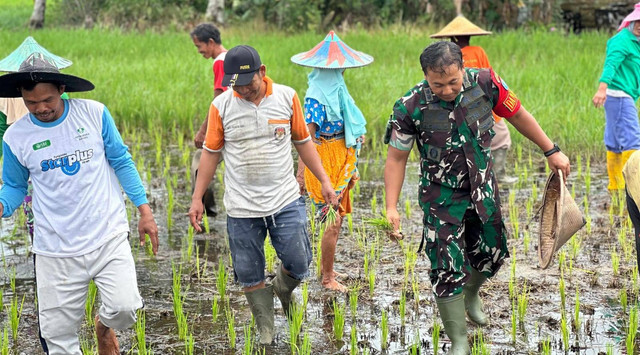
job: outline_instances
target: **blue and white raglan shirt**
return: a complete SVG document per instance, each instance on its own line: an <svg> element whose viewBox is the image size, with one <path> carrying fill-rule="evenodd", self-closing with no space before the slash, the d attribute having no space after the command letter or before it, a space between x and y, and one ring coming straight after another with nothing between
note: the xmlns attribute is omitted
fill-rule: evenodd
<svg viewBox="0 0 640 355"><path fill-rule="evenodd" d="M10 126L5 134L3 143L4 159L2 178L5 184L0 191L0 202L4 207L3 217L9 217L22 202L26 194L29 176L33 185L33 208L35 223L35 230L32 250L35 254L53 257L69 257L83 255L96 249L115 237L129 231L128 220L120 184L136 207L147 202L146 194L138 172L107 108L99 102L81 99L64 100L64 112L60 118L52 122L43 123L30 114Z"/></svg>

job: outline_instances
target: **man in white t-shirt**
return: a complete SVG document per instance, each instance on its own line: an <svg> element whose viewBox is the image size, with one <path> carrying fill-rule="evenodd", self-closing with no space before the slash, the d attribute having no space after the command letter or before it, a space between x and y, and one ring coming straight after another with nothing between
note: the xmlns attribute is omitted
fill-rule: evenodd
<svg viewBox="0 0 640 355"><path fill-rule="evenodd" d="M93 84L82 78L60 73L51 60L40 53L34 53L24 61L18 72L0 76L0 97L21 97L30 112L7 129L3 142L4 159L2 176L4 184L0 192L0 215L8 218L22 202L27 190L27 182L30 176L33 184L33 208L35 227L32 250L34 254L40 328L44 351L49 354L81 354L77 332L82 320L89 282L93 279L101 295L102 304L95 320L99 354L119 354L118 342L113 329L128 328L136 322L136 310L144 306L138 290L134 261L128 241L129 227L121 186L140 212L138 228L140 244L144 245L145 233L150 236L154 254L158 249L157 228L139 174L107 108L99 102L79 99L61 99L63 92L79 92L93 90Z"/></svg>
<svg viewBox="0 0 640 355"><path fill-rule="evenodd" d="M231 49L226 57L223 84L234 88L215 98L210 107L208 128L189 214L191 224L199 231L203 212L202 198L208 182L213 177L220 158L225 158L224 184L225 188L224 203L227 214L227 229L235 277L242 287L257 325L261 344L270 344L274 336L274 292L278 297L287 316L292 302L292 292L307 275L312 256L309 238L306 228L307 219L304 200L301 196L293 171L292 144L305 164L321 183L323 199L333 206L337 206L337 198L330 179L325 172L306 125L299 99L294 89L275 83L269 78L256 50L249 46L241 45ZM265 266L264 243L267 232L282 264L278 267L272 284L265 284Z"/></svg>

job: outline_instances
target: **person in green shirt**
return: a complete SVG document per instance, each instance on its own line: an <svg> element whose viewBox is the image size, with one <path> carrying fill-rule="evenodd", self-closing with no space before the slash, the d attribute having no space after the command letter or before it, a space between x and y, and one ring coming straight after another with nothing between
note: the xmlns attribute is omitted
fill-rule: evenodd
<svg viewBox="0 0 640 355"><path fill-rule="evenodd" d="M605 112L605 125L604 140L607 151L607 168L609 179L608 189L611 191L625 188L622 169L631 154L640 148L640 125L638 121L638 113L635 103L640 96L640 3L637 3L633 12L626 17L619 28L618 33L607 41L605 62L597 91L592 100L593 104L597 108L604 106Z"/></svg>

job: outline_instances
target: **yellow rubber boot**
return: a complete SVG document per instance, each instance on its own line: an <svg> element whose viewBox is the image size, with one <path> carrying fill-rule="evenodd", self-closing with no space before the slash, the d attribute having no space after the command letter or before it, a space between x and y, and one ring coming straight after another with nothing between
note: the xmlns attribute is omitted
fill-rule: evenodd
<svg viewBox="0 0 640 355"><path fill-rule="evenodd" d="M618 153L607 151L607 170L609 179L608 190L616 190L621 188L619 184L622 183L622 188L624 188L624 184L622 176L622 166L621 162L622 158L622 153Z"/></svg>

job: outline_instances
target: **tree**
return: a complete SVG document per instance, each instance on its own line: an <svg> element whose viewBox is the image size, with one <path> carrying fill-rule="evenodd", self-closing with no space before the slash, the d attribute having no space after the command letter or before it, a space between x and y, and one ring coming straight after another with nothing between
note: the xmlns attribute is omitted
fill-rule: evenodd
<svg viewBox="0 0 640 355"><path fill-rule="evenodd" d="M223 13L224 15L224 0L208 0L208 4L205 15L205 18L207 21L211 21L217 24L222 24L224 21Z"/></svg>
<svg viewBox="0 0 640 355"><path fill-rule="evenodd" d="M34 9L30 19L29 27L33 28L38 29L42 28L44 24L45 16L46 0L34 0Z"/></svg>

